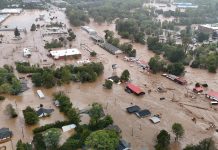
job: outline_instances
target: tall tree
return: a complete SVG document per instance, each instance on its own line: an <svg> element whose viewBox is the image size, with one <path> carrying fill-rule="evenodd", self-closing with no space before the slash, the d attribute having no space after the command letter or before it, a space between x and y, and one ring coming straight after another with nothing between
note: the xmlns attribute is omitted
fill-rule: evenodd
<svg viewBox="0 0 218 150"><path fill-rule="evenodd" d="M19 37L20 36L20 32L17 27L16 29L15 27L15 29L14 33L15 37Z"/></svg>
<svg viewBox="0 0 218 150"><path fill-rule="evenodd" d="M157 139L155 147L156 150L169 150L170 138L170 134L165 130L161 130L159 134L157 135Z"/></svg>
<svg viewBox="0 0 218 150"><path fill-rule="evenodd" d="M125 81L125 82L129 80L130 78L130 74L128 70L124 70L121 75L120 79L121 81Z"/></svg>
<svg viewBox="0 0 218 150"><path fill-rule="evenodd" d="M178 141L180 137L181 138L182 138L184 134L184 130L182 125L179 123L174 123L172 126L173 133L174 133L176 137L175 140L176 141Z"/></svg>
<svg viewBox="0 0 218 150"><path fill-rule="evenodd" d="M61 133L60 129L53 128L46 130L43 134L43 138L47 149L50 150L56 150L58 146L60 138Z"/></svg>
<svg viewBox="0 0 218 150"><path fill-rule="evenodd" d="M89 148L97 150L115 150L117 147L119 143L119 137L116 133L115 131L105 130L99 130L97 131L96 131L90 134L87 138L85 142L85 145Z"/></svg>

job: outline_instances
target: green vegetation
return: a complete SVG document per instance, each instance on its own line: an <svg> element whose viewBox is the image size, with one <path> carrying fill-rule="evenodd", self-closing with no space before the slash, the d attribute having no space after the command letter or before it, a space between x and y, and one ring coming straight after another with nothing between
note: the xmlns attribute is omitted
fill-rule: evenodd
<svg viewBox="0 0 218 150"><path fill-rule="evenodd" d="M17 117L17 113L11 104L8 104L6 107L6 112L10 117L11 118L16 118Z"/></svg>
<svg viewBox="0 0 218 150"><path fill-rule="evenodd" d="M170 140L170 135L167 131L163 130L162 129L158 135L157 134L157 139L155 147L155 150L169 150Z"/></svg>
<svg viewBox="0 0 218 150"><path fill-rule="evenodd" d="M63 112L71 123L78 125L80 121L80 116L78 110L77 110L74 108L72 108L72 103L70 102L70 98L63 93L64 92L60 92L54 95L54 100L57 100L59 103L60 112Z"/></svg>
<svg viewBox="0 0 218 150"><path fill-rule="evenodd" d="M137 43L145 44L145 38L144 40L145 35L143 31L141 31L141 27L140 29L139 24L140 22L136 23L138 22L136 20L132 20L128 19L129 20L118 20L116 23L116 28L118 32L118 34L122 36L122 38L126 38L131 40L132 41L139 42Z"/></svg>
<svg viewBox="0 0 218 150"><path fill-rule="evenodd" d="M38 66L34 65L32 66L28 63L16 63L16 68L18 72L23 73L33 73L32 76L32 81L34 85L38 87L42 86L48 88L50 88L56 85L60 85L64 83L70 83L70 81L81 81L82 83L87 82L94 82L97 78L99 76L103 73L104 67L102 63L93 63L85 64L82 66L77 66L77 67L72 65L66 66L59 68L55 69L51 67L49 68L39 68Z"/></svg>
<svg viewBox="0 0 218 150"><path fill-rule="evenodd" d="M16 70L20 73L34 73L42 71L42 69L38 67L40 66L36 65L32 65L31 67L30 63L26 62L18 62L14 63L16 64Z"/></svg>
<svg viewBox="0 0 218 150"><path fill-rule="evenodd" d="M199 142L199 144L195 145L190 145L186 146L183 150L217 150L216 145L215 147L215 143L212 138L208 138L206 139L205 139Z"/></svg>
<svg viewBox="0 0 218 150"><path fill-rule="evenodd" d="M185 69L183 64L181 63L175 63L173 64L169 64L167 67L168 74L169 73L174 75L178 75L177 76L182 74L182 72L183 74Z"/></svg>
<svg viewBox="0 0 218 150"><path fill-rule="evenodd" d="M172 126L173 133L174 133L176 137L175 140L176 141L178 141L180 137L181 138L182 138L184 134L184 130L182 125L179 123L174 123Z"/></svg>
<svg viewBox="0 0 218 150"><path fill-rule="evenodd" d="M6 100L5 99L5 97L4 96L0 96L0 101Z"/></svg>
<svg viewBox="0 0 218 150"><path fill-rule="evenodd" d="M201 32L198 32L197 34L197 38L198 42L208 41L209 37L209 34Z"/></svg>
<svg viewBox="0 0 218 150"><path fill-rule="evenodd" d="M103 86L108 89L112 89L113 83L113 82L109 80L105 80L105 84L104 82Z"/></svg>
<svg viewBox="0 0 218 150"><path fill-rule="evenodd" d="M72 123L73 122L67 121L56 121L55 123L47 124L43 126L35 128L34 130L33 128L33 133L36 134L44 131L51 128L62 128L62 126L68 125Z"/></svg>
<svg viewBox="0 0 218 150"><path fill-rule="evenodd" d="M34 24L32 24L30 31L36 31L36 25Z"/></svg>
<svg viewBox="0 0 218 150"><path fill-rule="evenodd" d="M15 28L14 33L15 37L19 37L20 35L20 30L19 32L18 28Z"/></svg>
<svg viewBox="0 0 218 150"><path fill-rule="evenodd" d="M160 58L157 54L156 56L151 58L148 64L153 73L157 73L165 70L164 69L165 62L162 60Z"/></svg>
<svg viewBox="0 0 218 150"><path fill-rule="evenodd" d="M81 148L85 145L85 141L87 141L87 139L92 132L104 129L106 127L111 124L113 124L113 121L110 115L109 117L108 115L104 117L104 113L103 110L102 105L101 105L97 103L93 103L92 106L93 107L89 110L89 114L91 118L90 121L89 125L79 125L76 129L76 134L75 134L69 138L67 140L60 148L60 150L68 150L70 149L75 150ZM112 141L115 139L105 139L104 137L104 143L103 145L112 140ZM97 143L100 141L96 141ZM98 136L97 134L95 137ZM108 131L103 131L106 132ZM118 136L117 134L116 137ZM112 142L111 144L113 145ZM90 138L91 140L91 137Z"/></svg>
<svg viewBox="0 0 218 150"><path fill-rule="evenodd" d="M45 48L46 49L59 48L63 47L63 46L62 42L57 40L56 38L55 40L53 40L49 43L50 42L45 43L44 49Z"/></svg>
<svg viewBox="0 0 218 150"><path fill-rule="evenodd" d="M107 150L115 150L117 147L119 143L119 137L115 131L105 130L100 130L96 131L90 134L87 138L85 142L85 145L89 148L98 150L102 149Z"/></svg>
<svg viewBox="0 0 218 150"><path fill-rule="evenodd" d="M91 57L94 57L98 54L94 51L92 51L90 54Z"/></svg>
<svg viewBox="0 0 218 150"><path fill-rule="evenodd" d="M29 106L24 110L23 109L24 120L25 118L25 123L28 125L33 125L38 123L39 119L37 114L35 110Z"/></svg>
<svg viewBox="0 0 218 150"><path fill-rule="evenodd" d="M20 93L21 91L21 86L20 82L15 76L13 73L13 70L10 69L5 66L3 67L5 68L0 68L0 93L5 94L9 94L16 95Z"/></svg>
<svg viewBox="0 0 218 150"><path fill-rule="evenodd" d="M124 70L121 75L120 80L126 82L127 80L128 82L130 78L130 74L128 70Z"/></svg>
<svg viewBox="0 0 218 150"><path fill-rule="evenodd" d="M28 143L23 143L22 140L19 140L16 145L16 150L32 150L32 145Z"/></svg>
<svg viewBox="0 0 218 150"><path fill-rule="evenodd" d="M218 45L216 44L211 44L209 45L204 45L200 47L195 50L193 56L194 54L195 58L191 65L192 68L199 68L208 69L209 72L216 73L216 69L218 68L218 54L216 50L217 47L218 49Z"/></svg>
<svg viewBox="0 0 218 150"><path fill-rule="evenodd" d="M76 39L76 35L75 34L72 30L73 29L69 29L68 32L69 36L67 37L68 41L74 41L72 40Z"/></svg>
<svg viewBox="0 0 218 150"><path fill-rule="evenodd" d="M116 47L120 48L122 51L130 57L135 57L136 55L136 51L131 44L127 43L120 44L120 42L118 38L114 38L114 34L113 31L106 30L104 31L105 33L105 38L107 41L109 43L115 46Z"/></svg>
<svg viewBox="0 0 218 150"><path fill-rule="evenodd" d="M66 10L66 14L68 18L69 19L71 24L75 26L78 26L85 25L85 23L89 23L89 17L84 13L85 12L77 8L68 7Z"/></svg>
<svg viewBox="0 0 218 150"><path fill-rule="evenodd" d="M35 149L40 150L44 150L48 149L57 150L58 148L58 146L60 138L61 133L60 129L52 128L50 129L49 129L41 133L35 134L33 138L33 142Z"/></svg>

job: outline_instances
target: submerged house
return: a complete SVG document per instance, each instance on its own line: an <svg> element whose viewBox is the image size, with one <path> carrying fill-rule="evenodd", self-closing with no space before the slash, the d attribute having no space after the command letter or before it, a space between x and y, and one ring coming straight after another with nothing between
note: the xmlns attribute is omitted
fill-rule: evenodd
<svg viewBox="0 0 218 150"><path fill-rule="evenodd" d="M12 131L9 130L9 128L1 128L0 131L0 143L6 142L10 140L13 134Z"/></svg>
<svg viewBox="0 0 218 150"><path fill-rule="evenodd" d="M100 46L101 47L110 53L114 55L123 53L120 49L111 44L107 42L103 42L105 43L99 44Z"/></svg>
<svg viewBox="0 0 218 150"><path fill-rule="evenodd" d="M146 93L142 91L141 88L131 83L128 83L126 87L126 89L130 90L131 92L138 96L143 95Z"/></svg>
<svg viewBox="0 0 218 150"><path fill-rule="evenodd" d="M207 93L206 96L208 98L215 101L218 101L218 92L212 91L211 91Z"/></svg>
<svg viewBox="0 0 218 150"><path fill-rule="evenodd" d="M193 92L198 93L202 93L204 90L205 89L201 86L199 87L195 87L193 88Z"/></svg>
<svg viewBox="0 0 218 150"><path fill-rule="evenodd" d="M184 79L180 77L174 76L176 75L168 74L163 74L161 75L179 84L183 85L187 84L187 81Z"/></svg>
<svg viewBox="0 0 218 150"><path fill-rule="evenodd" d="M139 118L141 118L146 117L151 115L151 113L148 109L144 109L142 110L141 110L135 113Z"/></svg>
<svg viewBox="0 0 218 150"><path fill-rule="evenodd" d="M96 34L91 35L90 37L94 42L99 43L104 43L104 38L103 38Z"/></svg>
<svg viewBox="0 0 218 150"><path fill-rule="evenodd" d="M130 149L131 146L129 142L128 144L125 140L121 139L119 142L119 144L116 150L130 150L131 148Z"/></svg>
<svg viewBox="0 0 218 150"><path fill-rule="evenodd" d="M39 118L40 117L46 117L51 115L51 113L55 110L53 109L46 109L42 107L40 107L36 112Z"/></svg>
<svg viewBox="0 0 218 150"><path fill-rule="evenodd" d="M131 114L131 113L135 113L139 111L140 111L140 107L136 105L126 108L127 112Z"/></svg>

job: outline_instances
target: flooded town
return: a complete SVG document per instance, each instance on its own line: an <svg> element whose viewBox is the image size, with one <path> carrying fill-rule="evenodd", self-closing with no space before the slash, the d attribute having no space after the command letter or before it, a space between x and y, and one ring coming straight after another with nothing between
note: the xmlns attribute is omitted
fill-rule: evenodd
<svg viewBox="0 0 218 150"><path fill-rule="evenodd" d="M195 0L185 1L158 0L154 1L139 0L135 1L131 0L103 0L102 2L91 0L26 0L12 1L4 0L0 4L0 119L0 150L75 150L79 149L108 150L216 150L218 146L218 77L217 73L218 63L218 1L214 0L196 2ZM212 14L198 17L193 15L210 8Z"/></svg>

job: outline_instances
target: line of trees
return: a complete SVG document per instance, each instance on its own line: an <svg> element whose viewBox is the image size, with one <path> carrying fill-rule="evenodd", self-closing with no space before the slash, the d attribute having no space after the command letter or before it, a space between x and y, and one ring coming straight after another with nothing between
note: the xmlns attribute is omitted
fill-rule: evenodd
<svg viewBox="0 0 218 150"><path fill-rule="evenodd" d="M4 68L0 68L0 92L1 94L5 94L18 95L21 91L21 87L22 89L20 81L16 78L13 72L13 68L9 66L5 65Z"/></svg>
<svg viewBox="0 0 218 150"><path fill-rule="evenodd" d="M32 81L34 85L38 87L42 86L48 88L50 88L56 85L60 85L66 83L68 84L72 81L79 81L83 83L86 82L94 82L97 78L99 76L103 73L104 67L102 63L93 63L85 64L81 66L76 66L70 65L55 69L51 67L49 68L40 68L36 65L31 66L29 63L16 63L16 67L19 73L32 73Z"/></svg>

